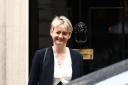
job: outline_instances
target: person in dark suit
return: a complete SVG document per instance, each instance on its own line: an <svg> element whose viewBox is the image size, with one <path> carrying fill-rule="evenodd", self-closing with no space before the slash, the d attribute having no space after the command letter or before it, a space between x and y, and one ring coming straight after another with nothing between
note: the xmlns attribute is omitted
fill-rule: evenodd
<svg viewBox="0 0 128 85"><path fill-rule="evenodd" d="M29 82L28 80L28 85L64 85L70 82L70 81L80 77L83 75L83 59L82 55L74 50L73 50L67 46L67 43L71 36L73 29L72 25L70 21L67 17L63 16L56 16L53 20L51 24L50 34L52 38L53 42L53 45L46 48L40 49L35 52L34 58L32 62L32 66L30 71Z"/></svg>

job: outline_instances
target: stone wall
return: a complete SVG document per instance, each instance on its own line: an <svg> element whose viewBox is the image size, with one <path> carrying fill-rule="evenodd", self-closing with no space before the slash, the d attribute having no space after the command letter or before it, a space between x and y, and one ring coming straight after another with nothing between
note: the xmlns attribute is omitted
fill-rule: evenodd
<svg viewBox="0 0 128 85"><path fill-rule="evenodd" d="M0 85L26 85L28 81L28 0L0 0L0 69Z"/></svg>

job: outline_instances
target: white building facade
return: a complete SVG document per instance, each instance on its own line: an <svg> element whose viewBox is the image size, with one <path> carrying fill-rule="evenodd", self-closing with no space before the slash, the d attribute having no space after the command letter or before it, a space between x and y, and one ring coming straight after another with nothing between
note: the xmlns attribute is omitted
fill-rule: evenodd
<svg viewBox="0 0 128 85"><path fill-rule="evenodd" d="M0 85L27 85L28 79L28 7L28 0L0 0Z"/></svg>

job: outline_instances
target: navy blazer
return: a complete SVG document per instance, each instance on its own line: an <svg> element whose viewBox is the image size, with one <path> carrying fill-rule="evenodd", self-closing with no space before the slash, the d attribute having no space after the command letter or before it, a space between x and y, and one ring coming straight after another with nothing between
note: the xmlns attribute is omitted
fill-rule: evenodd
<svg viewBox="0 0 128 85"><path fill-rule="evenodd" d="M34 56L34 58L32 62L32 66L30 72L29 80L28 85L38 85L39 82L39 85L53 85L54 69L54 56L52 47L48 47L48 48L45 60L43 61L44 56L45 52L45 49L43 49L37 50ZM72 63L72 78L71 80L75 79L83 75L83 59L81 54L71 49L70 50L71 57Z"/></svg>

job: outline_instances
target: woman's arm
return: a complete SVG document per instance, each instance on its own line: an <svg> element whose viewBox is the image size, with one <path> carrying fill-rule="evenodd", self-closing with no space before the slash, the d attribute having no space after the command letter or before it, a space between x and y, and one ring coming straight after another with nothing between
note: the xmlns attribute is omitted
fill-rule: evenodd
<svg viewBox="0 0 128 85"><path fill-rule="evenodd" d="M41 51L39 50L38 49L35 53L34 57L32 61L32 64L30 72L28 85L38 85L39 78L40 72L40 65L41 55Z"/></svg>

